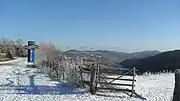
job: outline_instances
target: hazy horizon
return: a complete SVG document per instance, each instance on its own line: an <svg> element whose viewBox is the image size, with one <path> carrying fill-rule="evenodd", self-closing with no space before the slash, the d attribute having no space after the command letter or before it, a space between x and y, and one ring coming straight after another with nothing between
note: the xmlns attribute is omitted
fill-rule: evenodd
<svg viewBox="0 0 180 101"><path fill-rule="evenodd" d="M169 50L180 49L180 39L179 41L180 34L180 1L176 0L136 0L121 1L117 0L113 1L107 0L92 0L88 1L80 0L72 1L74 0L68 0L64 1L58 0L51 1L47 0L32 0L28 1L20 0L0 0L0 37L4 37L12 39L16 39L20 38L25 41L30 40L36 40L37 42L44 41L49 41L56 45L59 49L64 50L76 49L79 50L98 50L96 49L111 50L125 52L133 52L149 50L167 51Z"/></svg>
<svg viewBox="0 0 180 101"><path fill-rule="evenodd" d="M126 51L115 49L101 48L96 48L86 49L88 48L84 49L86 48L83 49L79 48L81 49L77 48L78 49L73 48L63 49L57 48L63 51L68 51L72 50L81 51L95 51L99 50L104 51L114 51L119 52L132 53L140 52L147 51L154 51L165 52L169 51L180 50L180 49L176 49L162 50L157 50L155 49L156 50L151 49L153 50L149 49L151 50L145 50L131 51Z"/></svg>

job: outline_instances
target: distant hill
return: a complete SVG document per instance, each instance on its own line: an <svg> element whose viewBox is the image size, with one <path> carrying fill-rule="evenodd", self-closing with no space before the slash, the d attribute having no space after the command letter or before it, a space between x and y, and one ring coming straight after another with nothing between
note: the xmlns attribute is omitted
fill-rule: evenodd
<svg viewBox="0 0 180 101"><path fill-rule="evenodd" d="M162 52L158 51L154 50L154 51L149 50L147 51L142 51L129 54L129 56L130 54L129 59L132 58L145 58L151 56L157 55L158 54Z"/></svg>
<svg viewBox="0 0 180 101"><path fill-rule="evenodd" d="M86 51L70 50L65 52L64 52L67 56L71 56L71 57L75 56L86 57L101 57L102 63L106 65L116 66L116 64L124 60L129 59L135 58L140 59L138 58L143 58L151 56L153 56L160 53L159 51L144 51L132 53L119 52L115 51L103 50L87 51Z"/></svg>
<svg viewBox="0 0 180 101"><path fill-rule="evenodd" d="M136 66L137 69L139 69L140 73L147 72L145 71L155 72L159 72L165 70L173 71L177 68L180 68L180 50L173 50L175 51L170 51L161 53L154 56L138 59L128 59L121 62L120 65L122 65L123 68L129 68L129 69L133 67L134 66Z"/></svg>

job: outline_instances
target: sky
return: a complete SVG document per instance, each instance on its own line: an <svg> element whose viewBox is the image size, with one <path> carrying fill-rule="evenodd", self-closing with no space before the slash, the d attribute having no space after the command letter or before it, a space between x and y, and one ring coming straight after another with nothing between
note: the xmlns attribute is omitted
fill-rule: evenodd
<svg viewBox="0 0 180 101"><path fill-rule="evenodd" d="M49 41L56 45L60 49L64 50L75 49L83 50L106 49L118 51L132 52L146 50L158 50L163 51L175 49L180 49L180 0L0 0L0 37L4 37L12 39L16 39L20 38L25 41L30 40L35 40L37 43L43 41Z"/></svg>

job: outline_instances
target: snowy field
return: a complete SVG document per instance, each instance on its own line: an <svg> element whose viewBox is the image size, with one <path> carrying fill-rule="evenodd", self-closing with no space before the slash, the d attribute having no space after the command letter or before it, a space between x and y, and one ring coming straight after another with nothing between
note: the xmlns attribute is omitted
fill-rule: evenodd
<svg viewBox="0 0 180 101"><path fill-rule="evenodd" d="M38 72L38 70L34 68L27 68L25 67L26 63L26 58L22 61L17 63L17 65L10 66L8 65L0 65L0 101L145 101L145 99L148 101L171 101L173 93L174 85L174 74L170 73L161 74L153 75L149 75L137 76L136 79L137 80L135 89L136 93L140 95L140 97L129 97L128 95L121 92L113 93L114 92L104 93L97 93L97 95L92 95L81 89L76 89L72 86L64 83L60 83L54 80L51 80L50 78L43 74Z"/></svg>

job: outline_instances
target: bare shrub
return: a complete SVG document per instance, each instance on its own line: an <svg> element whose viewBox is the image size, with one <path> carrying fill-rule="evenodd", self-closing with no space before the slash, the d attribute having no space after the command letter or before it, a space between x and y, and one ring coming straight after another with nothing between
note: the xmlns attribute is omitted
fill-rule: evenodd
<svg viewBox="0 0 180 101"><path fill-rule="evenodd" d="M83 64L83 62L81 58L80 57L76 57L72 58L73 57L68 57L60 51L56 49L54 45L51 43L42 42L40 43L39 44L40 48L39 49L36 56L37 62L36 64L39 65L40 70L45 73L52 77L58 78L59 80L67 82L73 84L79 85L80 79L80 66L84 65Z"/></svg>
<svg viewBox="0 0 180 101"><path fill-rule="evenodd" d="M2 38L4 37L0 38L0 53L6 53L11 52L12 56L21 57L22 56L26 56L27 55L25 49L23 48L24 44L23 46L24 43L22 39L14 40L16 41L6 38Z"/></svg>
<svg viewBox="0 0 180 101"><path fill-rule="evenodd" d="M61 52L60 51L58 52L53 44L49 42L40 42L39 44L39 48L36 54L36 61L37 59L36 63L38 63L42 61L51 61L58 57L58 56Z"/></svg>

